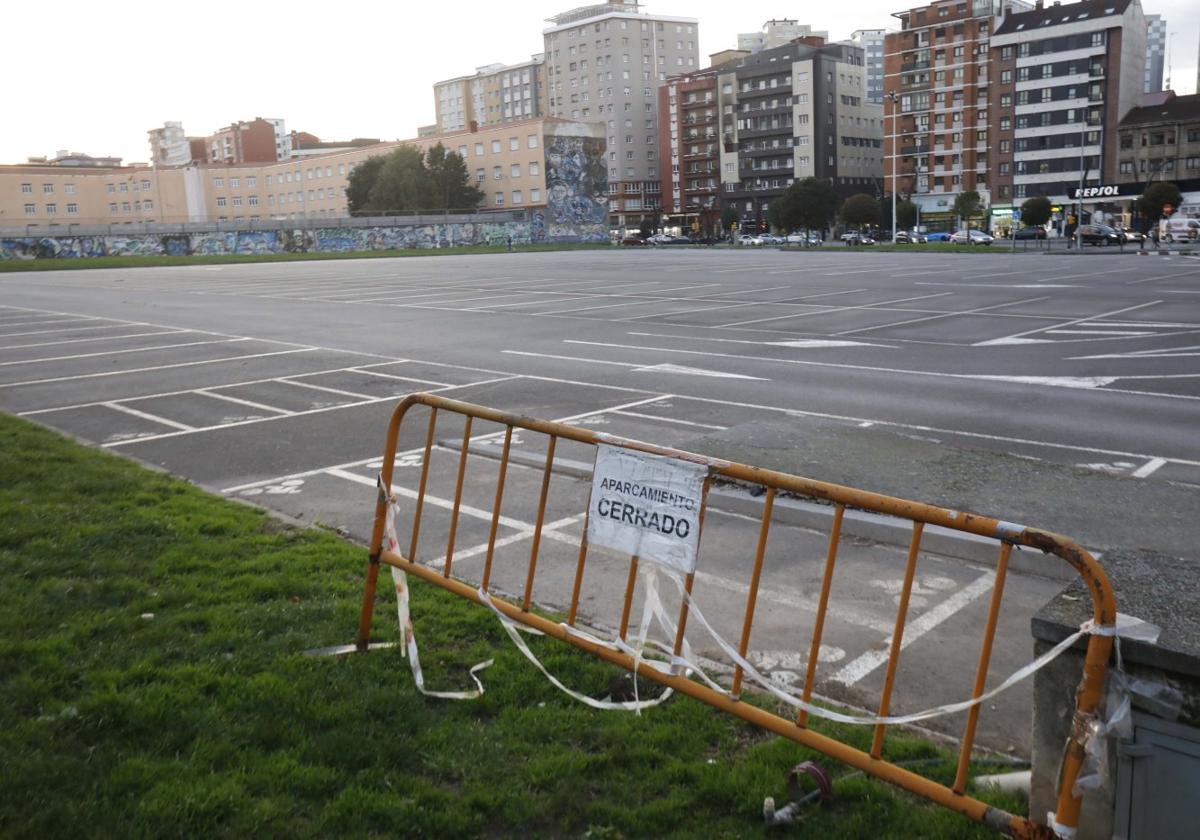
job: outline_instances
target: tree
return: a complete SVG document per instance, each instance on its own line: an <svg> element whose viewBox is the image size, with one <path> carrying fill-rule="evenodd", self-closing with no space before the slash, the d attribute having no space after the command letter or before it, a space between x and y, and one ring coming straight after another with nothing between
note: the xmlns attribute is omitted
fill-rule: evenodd
<svg viewBox="0 0 1200 840"><path fill-rule="evenodd" d="M841 216L843 221L847 226L860 227L878 222L880 211L879 202L873 197L864 193L860 193L851 196L846 200L841 209Z"/></svg>
<svg viewBox="0 0 1200 840"><path fill-rule="evenodd" d="M1026 226L1043 226L1050 220L1052 213L1052 203L1046 196L1036 196L1027 199L1021 206L1020 212L1022 224Z"/></svg>
<svg viewBox="0 0 1200 840"><path fill-rule="evenodd" d="M768 208L768 218L774 226L784 231L801 229L812 230L824 230L835 216L841 200L829 182L813 178L808 178L793 183L782 195L772 201Z"/></svg>
<svg viewBox="0 0 1200 840"><path fill-rule="evenodd" d="M644 239L648 238L654 234L655 226L653 217L643 216L641 219L639 227L639 234Z"/></svg>
<svg viewBox="0 0 1200 840"><path fill-rule="evenodd" d="M907 230L915 227L917 222L917 208L914 203L906 199L902 199L897 202L896 216L897 220L898 230Z"/></svg>
<svg viewBox="0 0 1200 840"><path fill-rule="evenodd" d="M370 203L369 199L371 190L378 179L379 173L386 159L384 156L373 156L353 167L347 179L347 205L351 215L359 215L369 212Z"/></svg>
<svg viewBox="0 0 1200 840"><path fill-rule="evenodd" d="M427 151L425 157L425 165L431 181L430 209L445 210L473 210L481 204L485 197L483 191L471 184L465 161L458 153L449 151L440 142Z"/></svg>
<svg viewBox="0 0 1200 840"><path fill-rule="evenodd" d="M956 198L953 205L953 212L969 226L970 219L980 215L982 210L982 201L978 192L974 190L968 190L959 194Z"/></svg>
<svg viewBox="0 0 1200 840"><path fill-rule="evenodd" d="M1160 181L1149 186L1143 193L1136 203L1138 214L1148 221L1151 226L1162 218L1164 205L1170 205L1174 208L1178 208L1183 198L1178 187L1174 183Z"/></svg>
<svg viewBox="0 0 1200 840"><path fill-rule="evenodd" d="M402 145L386 156L372 157L355 167L350 174L347 189L348 208L352 215L401 213L428 210L474 210L484 199L483 192L471 185L464 161L457 153L449 152L439 143L426 153L411 145Z"/></svg>
<svg viewBox="0 0 1200 840"><path fill-rule="evenodd" d="M720 220L722 230L727 231L731 230L733 225L739 221L739 215L735 207L731 204L726 204L722 210Z"/></svg>

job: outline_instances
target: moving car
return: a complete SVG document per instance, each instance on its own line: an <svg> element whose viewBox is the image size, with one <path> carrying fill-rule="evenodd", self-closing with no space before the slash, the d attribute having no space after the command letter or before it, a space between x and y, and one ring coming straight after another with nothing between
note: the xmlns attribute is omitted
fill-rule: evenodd
<svg viewBox="0 0 1200 840"><path fill-rule="evenodd" d="M658 243L662 245L683 245L692 244L692 239L686 236L667 236Z"/></svg>
<svg viewBox="0 0 1200 840"><path fill-rule="evenodd" d="M786 239L769 233L762 233L759 237L764 245L780 245L786 243Z"/></svg>
<svg viewBox="0 0 1200 840"><path fill-rule="evenodd" d="M747 245L754 246L763 244L763 240L760 236L752 234L742 234L738 239L738 245Z"/></svg>
<svg viewBox="0 0 1200 840"><path fill-rule="evenodd" d="M1098 246L1121 245L1124 241L1124 235L1108 225L1081 225L1077 230L1077 235L1081 244L1090 244Z"/></svg>
<svg viewBox="0 0 1200 840"><path fill-rule="evenodd" d="M934 233L930 233L926 235L926 242L949 242L951 238L950 233L940 232L936 232Z"/></svg>
<svg viewBox="0 0 1200 840"><path fill-rule="evenodd" d="M1043 240L1047 238L1047 232L1045 228L1039 225L1023 227L1015 231L1013 238L1020 240L1032 239L1037 240Z"/></svg>
<svg viewBox="0 0 1200 840"><path fill-rule="evenodd" d="M993 237L979 230L967 230L956 232L950 236L950 242L957 244L982 245L990 245L993 241Z"/></svg>
<svg viewBox="0 0 1200 840"><path fill-rule="evenodd" d="M639 236L634 235L630 235L621 239L619 243L622 246L645 246L647 242Z"/></svg>
<svg viewBox="0 0 1200 840"><path fill-rule="evenodd" d="M915 241L912 235L907 231L897 231L894 241L898 244L911 244Z"/></svg>
<svg viewBox="0 0 1200 840"><path fill-rule="evenodd" d="M1193 242L1200 238L1200 220L1196 219L1175 217L1161 220L1159 227L1159 239L1169 242L1178 241L1189 241Z"/></svg>
<svg viewBox="0 0 1200 840"><path fill-rule="evenodd" d="M1118 228L1117 230L1122 233L1126 242L1133 243L1143 243L1146 237L1144 233L1130 228Z"/></svg>

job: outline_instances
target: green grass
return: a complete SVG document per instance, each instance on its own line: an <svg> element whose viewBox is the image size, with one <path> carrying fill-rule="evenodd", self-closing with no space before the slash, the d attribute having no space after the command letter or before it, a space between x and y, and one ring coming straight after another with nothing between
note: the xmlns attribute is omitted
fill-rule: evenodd
<svg viewBox="0 0 1200 840"><path fill-rule="evenodd" d="M467 688L469 665L494 655L484 698L467 702L427 700L414 691L406 664L393 649L338 660L305 658L303 650L352 640L366 553L322 530L286 528L258 510L226 501L116 457L78 446L42 428L0 416L0 764L4 768L0 834L6 837L319 836L749 837L788 836L957 838L993 836L965 819L820 758L839 779L832 808L810 811L803 825L767 831L760 820L764 794L786 802L785 773L797 760L820 757L680 696L642 715L593 711L556 692L512 647L487 611L414 580L413 609L427 682L434 689ZM533 640L554 673L580 690L602 697L616 670L553 640ZM893 733L886 753L896 761L935 761L919 771L946 782L954 773L947 755L916 737ZM394 596L382 585L373 638L396 639ZM864 747L871 730L822 725L821 730ZM988 793L999 807L1021 812L1021 800Z"/></svg>
<svg viewBox="0 0 1200 840"><path fill-rule="evenodd" d="M64 258L0 261L0 272L153 267L299 261L469 255L506 253L506 246L467 246L441 249L431 248L348 252L256 254L233 254L202 256L125 256L82 258ZM514 251L522 253L606 249L613 246L606 242L600 243L514 245Z"/></svg>

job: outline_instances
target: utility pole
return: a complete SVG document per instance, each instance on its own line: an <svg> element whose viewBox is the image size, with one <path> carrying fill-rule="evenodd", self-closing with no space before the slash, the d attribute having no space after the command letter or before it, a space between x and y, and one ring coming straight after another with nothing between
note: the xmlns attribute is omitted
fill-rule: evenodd
<svg viewBox="0 0 1200 840"><path fill-rule="evenodd" d="M890 94L892 105L893 126L892 143L892 164L891 193L892 211L891 215L892 223L893 245L897 240L897 234L898 224L896 215L897 211L897 173L898 129L897 92L893 90Z"/></svg>
<svg viewBox="0 0 1200 840"><path fill-rule="evenodd" d="M1080 228L1082 224L1082 204L1083 192L1086 175L1084 148L1088 114L1084 108L1080 132L1080 174L1079 189L1077 195L1077 207L1075 236L1077 253L1082 255L1082 241Z"/></svg>

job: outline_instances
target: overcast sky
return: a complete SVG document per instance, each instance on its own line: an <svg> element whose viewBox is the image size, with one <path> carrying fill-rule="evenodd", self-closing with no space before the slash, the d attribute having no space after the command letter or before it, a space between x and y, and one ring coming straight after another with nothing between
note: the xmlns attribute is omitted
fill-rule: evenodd
<svg viewBox="0 0 1200 840"><path fill-rule="evenodd" d="M50 6L29 2L6 4L0 44L0 78L6 80L6 115L0 137L0 163L21 163L30 155L53 155L59 148L144 162L149 157L147 131L167 121L181 121L189 135L204 135L232 122L257 116L285 118L288 128L307 131L326 139L414 137L418 126L434 122L433 83L493 62L514 63L541 51L546 17L589 2L585 0L529 0L501 5L483 0L440 0L432 3L343 0L335 3L298 0L282 3L247 0L233 5L175 4L144 0L58 0ZM651 13L699 18L702 65L709 53L736 45L736 33L755 31L768 19L790 17L841 40L859 28L895 28L892 13L918 4L901 0L847 0L840 2L741 0L649 0L644 8ZM1200 0L1143 0L1144 12L1164 15L1173 38L1171 56L1173 88L1180 94L1195 92L1200 34Z"/></svg>

